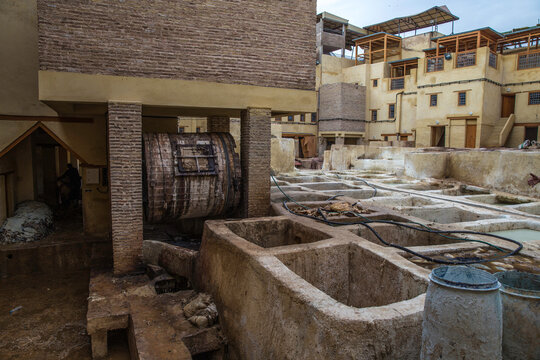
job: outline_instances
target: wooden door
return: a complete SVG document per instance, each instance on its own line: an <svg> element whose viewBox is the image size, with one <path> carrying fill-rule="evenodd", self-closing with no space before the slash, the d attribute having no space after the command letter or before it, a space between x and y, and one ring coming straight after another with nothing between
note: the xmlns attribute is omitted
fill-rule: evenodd
<svg viewBox="0 0 540 360"><path fill-rule="evenodd" d="M475 124L467 124L466 127L466 136L465 147L468 148L475 148L476 146L476 133L477 125Z"/></svg>
<svg viewBox="0 0 540 360"><path fill-rule="evenodd" d="M504 117L509 117L510 115L514 113L515 107L515 95L503 95L502 98L502 106L501 117L506 118Z"/></svg>

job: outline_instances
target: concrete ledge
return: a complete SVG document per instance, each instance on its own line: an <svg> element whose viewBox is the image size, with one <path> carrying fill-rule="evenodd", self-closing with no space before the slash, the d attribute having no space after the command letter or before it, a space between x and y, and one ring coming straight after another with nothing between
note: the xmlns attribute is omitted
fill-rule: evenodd
<svg viewBox="0 0 540 360"><path fill-rule="evenodd" d="M270 108L274 111L293 112L303 113L316 112L317 108L317 96L315 91L290 89L196 81L132 77L48 71L39 71L39 100L46 102L97 103L104 103L111 100L126 102L138 102L150 106L208 108L234 109L238 111L249 107L264 108Z"/></svg>

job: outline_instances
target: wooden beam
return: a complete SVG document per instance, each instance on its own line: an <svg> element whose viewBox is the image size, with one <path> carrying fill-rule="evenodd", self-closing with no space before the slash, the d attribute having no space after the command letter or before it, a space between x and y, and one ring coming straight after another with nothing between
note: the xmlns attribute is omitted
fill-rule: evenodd
<svg viewBox="0 0 540 360"><path fill-rule="evenodd" d="M53 116L32 116L10 115L6 115L0 114L0 120L24 121L55 122L63 122L86 123L92 123L94 118L65 117Z"/></svg>
<svg viewBox="0 0 540 360"><path fill-rule="evenodd" d="M387 60L387 37L385 34L384 41L384 62L388 61Z"/></svg>
<svg viewBox="0 0 540 360"><path fill-rule="evenodd" d="M536 127L540 126L540 122L536 123L514 123L514 126L521 126L532 127Z"/></svg>
<svg viewBox="0 0 540 360"><path fill-rule="evenodd" d="M80 160L83 165L88 163L79 155L74 151L55 134L42 123L38 122L26 131L20 136L16 139L0 152L0 159L22 141L29 136L40 127L42 129L65 149L73 154L74 156Z"/></svg>

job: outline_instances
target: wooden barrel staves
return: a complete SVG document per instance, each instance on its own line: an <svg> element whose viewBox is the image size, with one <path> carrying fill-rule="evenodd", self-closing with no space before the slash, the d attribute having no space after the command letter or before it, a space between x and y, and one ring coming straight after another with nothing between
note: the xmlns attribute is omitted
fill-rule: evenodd
<svg viewBox="0 0 540 360"><path fill-rule="evenodd" d="M182 219L219 216L231 214L239 205L241 193L241 170L239 158L235 151L235 141L229 133L202 133L186 134L144 133L143 138L144 145L143 186L143 198L145 210L146 221L150 223L160 223L171 222Z"/></svg>

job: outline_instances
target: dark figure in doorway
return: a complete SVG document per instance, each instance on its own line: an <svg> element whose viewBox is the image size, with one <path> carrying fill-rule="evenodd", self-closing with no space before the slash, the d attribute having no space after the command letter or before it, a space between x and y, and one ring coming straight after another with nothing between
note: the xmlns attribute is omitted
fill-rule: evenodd
<svg viewBox="0 0 540 360"><path fill-rule="evenodd" d="M64 206L68 206L72 204L76 204L80 198L81 178L79 174L77 169L72 166L72 164L67 164L67 169L63 175L58 179L59 189L61 200Z"/></svg>

